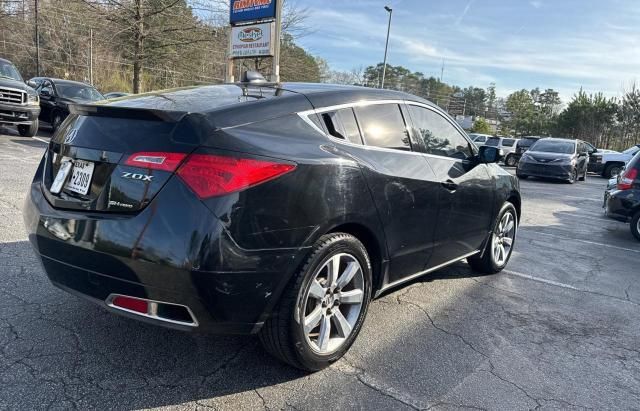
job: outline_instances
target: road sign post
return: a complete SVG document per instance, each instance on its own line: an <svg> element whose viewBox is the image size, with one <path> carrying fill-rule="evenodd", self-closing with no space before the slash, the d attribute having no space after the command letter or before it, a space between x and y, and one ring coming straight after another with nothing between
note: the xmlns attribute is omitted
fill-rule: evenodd
<svg viewBox="0 0 640 411"><path fill-rule="evenodd" d="M279 83L279 63L281 28L282 0L231 0L230 5L230 21L231 29L229 33L229 46L227 59L226 82L234 82L234 61L237 59L267 57L273 57L273 61L271 81Z"/></svg>

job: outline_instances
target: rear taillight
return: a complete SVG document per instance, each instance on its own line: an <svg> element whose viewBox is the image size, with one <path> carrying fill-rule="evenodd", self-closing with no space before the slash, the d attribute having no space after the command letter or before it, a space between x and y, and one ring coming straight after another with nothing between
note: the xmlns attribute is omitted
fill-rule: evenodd
<svg viewBox="0 0 640 411"><path fill-rule="evenodd" d="M627 170L619 177L617 184L617 190L628 190L632 188L634 181L638 176L638 168L632 168Z"/></svg>
<svg viewBox="0 0 640 411"><path fill-rule="evenodd" d="M139 152L129 156L125 162L126 165L130 166L174 172L187 155L183 153L157 152Z"/></svg>
<svg viewBox="0 0 640 411"><path fill-rule="evenodd" d="M178 174L191 189L201 198L224 195L245 189L278 177L295 169L295 164L245 158L229 157L225 156L201 154L191 154L177 172Z"/></svg>
<svg viewBox="0 0 640 411"><path fill-rule="evenodd" d="M112 301L112 305L116 307L143 314L148 314L148 303L146 300L125 296L116 296Z"/></svg>

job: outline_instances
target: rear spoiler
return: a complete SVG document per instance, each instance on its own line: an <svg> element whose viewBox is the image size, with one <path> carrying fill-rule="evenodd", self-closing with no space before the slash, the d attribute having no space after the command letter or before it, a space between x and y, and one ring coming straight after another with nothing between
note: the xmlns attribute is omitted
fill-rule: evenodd
<svg viewBox="0 0 640 411"><path fill-rule="evenodd" d="M86 104L69 104L69 113L86 116L109 117L167 122L174 123L178 122L188 113L183 111L171 111L143 108L127 107L108 105Z"/></svg>

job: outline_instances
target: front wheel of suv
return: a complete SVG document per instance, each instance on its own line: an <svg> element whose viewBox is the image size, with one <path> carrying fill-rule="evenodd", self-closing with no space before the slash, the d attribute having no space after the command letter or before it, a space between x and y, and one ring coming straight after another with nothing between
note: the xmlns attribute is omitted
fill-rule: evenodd
<svg viewBox="0 0 640 411"><path fill-rule="evenodd" d="M506 266L511 256L515 242L517 232L518 220L516 209L512 203L506 202L503 206L494 225L492 232L487 240L482 254L470 257L467 260L472 269L481 273L488 274L494 274L503 270Z"/></svg>
<svg viewBox="0 0 640 411"><path fill-rule="evenodd" d="M259 336L264 348L271 354L295 367L310 371L316 371L326 367L343 356L356 338L364 321L371 297L372 279L371 264L366 250L362 243L352 235L344 233L332 233L321 237L314 246L304 266L293 279L282 296L278 305L261 330Z"/></svg>
<svg viewBox="0 0 640 411"><path fill-rule="evenodd" d="M38 130L39 126L39 122L37 119L30 124L22 124L17 126L17 129L20 135L24 137L34 137L36 134Z"/></svg>
<svg viewBox="0 0 640 411"><path fill-rule="evenodd" d="M517 159L515 155L511 154L507 156L505 160L505 165L511 167L513 167L517 165Z"/></svg>
<svg viewBox="0 0 640 411"><path fill-rule="evenodd" d="M565 181L570 184L574 184L578 179L578 172L576 168L573 168L570 173L570 176L568 180Z"/></svg>
<svg viewBox="0 0 640 411"><path fill-rule="evenodd" d="M639 241L640 241L640 211L638 211L633 217L631 221L630 227L632 235Z"/></svg>

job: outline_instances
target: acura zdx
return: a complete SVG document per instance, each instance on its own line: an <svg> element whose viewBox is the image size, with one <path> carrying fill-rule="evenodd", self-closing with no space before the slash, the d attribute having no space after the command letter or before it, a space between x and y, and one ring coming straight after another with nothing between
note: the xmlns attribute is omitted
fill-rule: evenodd
<svg viewBox="0 0 640 411"><path fill-rule="evenodd" d="M497 166L501 151L494 147L477 148L451 118L432 103L405 93L357 87L294 83L275 84L249 81L245 82L165 91L98 103L70 106L70 116L60 125L38 167L25 204L24 218L30 239L52 284L119 314L176 329L220 333L258 334L267 351L297 368L317 371L343 356L360 331L371 299L390 288L463 259L480 273L497 273L505 267L512 253L521 211L518 179Z"/></svg>

